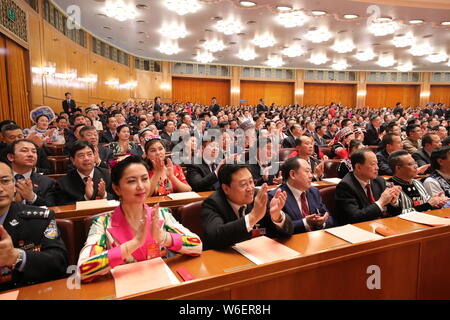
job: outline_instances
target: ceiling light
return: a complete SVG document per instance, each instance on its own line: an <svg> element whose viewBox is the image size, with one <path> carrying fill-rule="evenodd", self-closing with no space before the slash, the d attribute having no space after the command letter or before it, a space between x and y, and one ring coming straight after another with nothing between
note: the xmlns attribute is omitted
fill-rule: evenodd
<svg viewBox="0 0 450 320"><path fill-rule="evenodd" d="M301 26L306 22L307 18L303 11L296 10L298 11L285 12L279 13L277 17L276 18L277 22L282 25L286 28L290 28L294 27Z"/></svg>
<svg viewBox="0 0 450 320"><path fill-rule="evenodd" d="M222 40L212 39L214 40L209 40L203 43L203 48L211 52L218 52L223 50L226 48Z"/></svg>
<svg viewBox="0 0 450 320"><path fill-rule="evenodd" d="M109 17L115 18L117 20L123 22L121 21L131 20L137 17L137 13L133 5L128 5L121 1L117 1L115 2L108 2L103 9L103 12Z"/></svg>
<svg viewBox="0 0 450 320"><path fill-rule="evenodd" d="M442 24L440 25L446 26L450 26L450 21L445 21L440 23Z"/></svg>
<svg viewBox="0 0 450 320"><path fill-rule="evenodd" d="M360 61L367 61L371 60L375 58L375 54L372 49L365 49L367 50L357 52L357 54L355 54L355 58L359 60Z"/></svg>
<svg viewBox="0 0 450 320"><path fill-rule="evenodd" d="M215 27L218 31L223 33L227 35L237 34L241 32L243 28L240 22L236 21L232 19L227 19L229 20L221 20L216 23Z"/></svg>
<svg viewBox="0 0 450 320"><path fill-rule="evenodd" d="M424 22L424 20L418 19L412 19L414 20L409 20L409 23L412 24L420 24Z"/></svg>
<svg viewBox="0 0 450 320"><path fill-rule="evenodd" d="M169 55L178 54L181 50L176 42L163 42L165 43L161 43L157 50L164 54Z"/></svg>
<svg viewBox="0 0 450 320"><path fill-rule="evenodd" d="M316 16L319 16L324 15L328 12L325 11L315 10L310 12L312 13L312 14Z"/></svg>
<svg viewBox="0 0 450 320"><path fill-rule="evenodd" d="M188 33L187 32L184 26L179 25L175 24L170 24L172 25L164 25L159 31L163 36L171 39L174 40L186 37Z"/></svg>
<svg viewBox="0 0 450 320"><path fill-rule="evenodd" d="M279 56L272 56L271 58L270 56L266 62L267 65L273 68L277 68L282 66L284 63L283 59Z"/></svg>
<svg viewBox="0 0 450 320"><path fill-rule="evenodd" d="M256 5L256 3L251 1L240 1L240 5L246 7L252 7Z"/></svg>
<svg viewBox="0 0 450 320"><path fill-rule="evenodd" d="M198 52L195 58L195 60L201 63L209 63L215 60L215 59L211 52L205 51L201 52Z"/></svg>
<svg viewBox="0 0 450 320"><path fill-rule="evenodd" d="M247 48L247 49L240 50L238 54L237 53L237 57L241 59L241 60L248 61L253 60L256 58L256 54L254 50L254 49Z"/></svg>
<svg viewBox="0 0 450 320"><path fill-rule="evenodd" d="M177 13L179 15L184 15L190 13L194 13L198 11L201 7L200 3L196 0L164 0L164 5L170 10Z"/></svg>
<svg viewBox="0 0 450 320"><path fill-rule="evenodd" d="M311 63L316 65L320 65L325 63L329 60L326 54L324 53L312 53L310 58L307 60Z"/></svg>
<svg viewBox="0 0 450 320"><path fill-rule="evenodd" d="M337 70L344 70L348 68L349 66L346 60L344 59L342 60L336 61L331 65L332 69Z"/></svg>
<svg viewBox="0 0 450 320"><path fill-rule="evenodd" d="M414 44L414 37L412 33L407 33L407 34L396 36L394 37L392 41L395 47L400 48L402 48L410 46Z"/></svg>
<svg viewBox="0 0 450 320"><path fill-rule="evenodd" d="M427 43L423 43L419 44L415 43L410 49L410 53L414 56L420 56L429 55L433 52L433 48Z"/></svg>
<svg viewBox="0 0 450 320"><path fill-rule="evenodd" d="M397 23L390 18L378 18L378 19L371 20L373 21L368 25L368 28L369 32L376 36L384 36L395 33L398 29L399 27Z"/></svg>
<svg viewBox="0 0 450 320"><path fill-rule="evenodd" d="M393 66L396 62L396 61L392 55L386 55L384 56L380 56L377 62L376 62L379 66L384 67L389 67Z"/></svg>
<svg viewBox="0 0 450 320"><path fill-rule="evenodd" d="M353 14L345 14L343 17L346 19L355 19L359 17L359 15Z"/></svg>
<svg viewBox="0 0 450 320"><path fill-rule="evenodd" d="M336 40L334 44L331 48L335 51L339 53L345 53L353 51L355 48L355 46L352 40L351 39L348 39L344 40Z"/></svg>
<svg viewBox="0 0 450 320"><path fill-rule="evenodd" d="M436 63L440 63L445 61L448 59L448 55L444 52L438 52L440 53L435 53L431 54L426 58L429 62Z"/></svg>
<svg viewBox="0 0 450 320"><path fill-rule="evenodd" d="M282 54L285 55L289 57L297 57L303 55L305 52L303 48L299 45L297 44L295 44L287 48L285 48L282 52Z"/></svg>
<svg viewBox="0 0 450 320"><path fill-rule="evenodd" d="M252 41L252 43L261 48L265 48L273 46L276 42L275 38L272 35L268 34L264 34L262 35L257 35Z"/></svg>
<svg viewBox="0 0 450 320"><path fill-rule="evenodd" d="M114 86L118 86L120 84L119 79L112 79L110 80L105 82L106 85Z"/></svg>
<svg viewBox="0 0 450 320"><path fill-rule="evenodd" d="M282 11L288 11L292 10L292 7L288 6L277 6L277 8L276 6L277 10L284 12Z"/></svg>
<svg viewBox="0 0 450 320"><path fill-rule="evenodd" d="M412 71L414 67L411 62L405 62L407 63L399 64L396 69L401 72L407 72Z"/></svg>
<svg viewBox="0 0 450 320"><path fill-rule="evenodd" d="M332 34L325 28L321 28L314 30L310 30L306 35L305 33L305 38L313 42L314 43L319 43L328 41L332 36Z"/></svg>

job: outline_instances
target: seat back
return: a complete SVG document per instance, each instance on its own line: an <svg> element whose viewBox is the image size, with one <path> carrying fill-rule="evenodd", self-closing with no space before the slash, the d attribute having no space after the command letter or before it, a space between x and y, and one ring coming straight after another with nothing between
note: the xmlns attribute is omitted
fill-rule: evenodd
<svg viewBox="0 0 450 320"><path fill-rule="evenodd" d="M323 202L328 209L331 216L336 217L335 209L336 207L335 202L335 198L336 186L334 186L330 187L324 188L319 191Z"/></svg>
<svg viewBox="0 0 450 320"><path fill-rule="evenodd" d="M62 174L53 174L45 175L45 176L50 178L56 181L57 183L62 177L66 176L66 173Z"/></svg>
<svg viewBox="0 0 450 320"><path fill-rule="evenodd" d="M76 265L78 260L79 252L76 245L75 235L75 231L73 221L66 219L56 219L57 226L61 234L62 239L65 244L68 254L68 265Z"/></svg>
<svg viewBox="0 0 450 320"><path fill-rule="evenodd" d="M50 156L47 158L50 164L53 174L62 174L67 173L69 164L70 161L68 156Z"/></svg>
<svg viewBox="0 0 450 320"><path fill-rule="evenodd" d="M178 209L178 212L181 218L180 223L194 233L199 236L204 243L204 230L202 221L201 216L201 205L203 201L198 201L183 206Z"/></svg>
<svg viewBox="0 0 450 320"><path fill-rule="evenodd" d="M325 155L330 158L331 156L331 148L329 147L319 147L320 151Z"/></svg>
<svg viewBox="0 0 450 320"><path fill-rule="evenodd" d="M324 178L338 178L338 174L337 170L339 167L341 160L337 159L334 159L330 160L326 160L324 164Z"/></svg>
<svg viewBox="0 0 450 320"><path fill-rule="evenodd" d="M64 144L47 144L46 146L47 150L49 150L51 156L63 156L64 154Z"/></svg>
<svg viewBox="0 0 450 320"><path fill-rule="evenodd" d="M279 161L283 161L287 160L289 155L297 149L293 148L281 148L279 152Z"/></svg>

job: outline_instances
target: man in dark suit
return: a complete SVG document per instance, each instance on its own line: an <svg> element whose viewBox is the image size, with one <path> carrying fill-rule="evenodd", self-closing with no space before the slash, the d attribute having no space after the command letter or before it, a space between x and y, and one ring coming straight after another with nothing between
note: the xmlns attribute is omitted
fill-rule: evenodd
<svg viewBox="0 0 450 320"><path fill-rule="evenodd" d="M213 191L219 189L220 185L218 180L217 173L220 168L221 164L215 163L218 155L219 155L219 145L214 141L204 141L203 143L202 164L190 164L186 165L187 169L187 180L193 191L199 192L206 191Z"/></svg>
<svg viewBox="0 0 450 320"><path fill-rule="evenodd" d="M400 114L400 116L403 116L403 108L401 102L397 102L393 112L394 116L397 116L395 115Z"/></svg>
<svg viewBox="0 0 450 320"><path fill-rule="evenodd" d="M79 133L81 139L90 143L94 146L95 152L94 151L95 159L95 165L100 168L109 169L110 167L110 162L114 160L113 151L110 149L99 145L99 136L97 130L92 126L84 126Z"/></svg>
<svg viewBox="0 0 450 320"><path fill-rule="evenodd" d="M269 192L269 202L279 189L286 192L287 196L285 204L282 211L290 216L294 225L294 234L317 230L334 226L333 219L329 214L328 210L323 203L318 188L311 187L312 175L309 164L304 160L296 157L286 160L283 164L281 170L283 177L284 183L278 188Z"/></svg>
<svg viewBox="0 0 450 320"><path fill-rule="evenodd" d="M282 148L295 148L296 144L295 142L296 138L299 138L302 134L302 129L299 123L294 123L289 129L286 133L287 137L282 141Z"/></svg>
<svg viewBox="0 0 450 320"><path fill-rule="evenodd" d="M216 117L220 110L220 105L216 103L216 97L213 97L211 101L211 106L209 107L209 111L213 113Z"/></svg>
<svg viewBox="0 0 450 320"><path fill-rule="evenodd" d="M160 103L161 105L161 98L158 96L154 98L154 102L153 111L158 112L162 111L160 110L162 109Z"/></svg>
<svg viewBox="0 0 450 320"><path fill-rule="evenodd" d="M15 201L21 203L38 206L53 206L56 204L55 193L55 181L49 177L33 172L37 162L37 147L35 143L30 140L24 140L16 140L9 146L9 150L7 156L8 160L11 164L16 182L16 196Z"/></svg>
<svg viewBox="0 0 450 320"><path fill-rule="evenodd" d="M382 149L376 153L377 161L378 161L379 173L380 176L386 175L391 176L393 173L389 165L388 158L391 153L398 150L403 149L403 144L401 140L401 137L397 135L392 133L388 133L383 136L382 143Z"/></svg>
<svg viewBox="0 0 450 320"><path fill-rule="evenodd" d="M422 148L411 155L417 163L418 167L422 167L422 166L431 164L431 154L433 150L442 146L440 137L436 134L425 134L422 139ZM431 166L423 173L429 174L433 171Z"/></svg>
<svg viewBox="0 0 450 320"><path fill-rule="evenodd" d="M117 118L114 116L109 116L107 120L107 129L103 132L101 133L100 138L100 143L110 143L116 141L117 134L116 130L118 126Z"/></svg>
<svg viewBox="0 0 450 320"><path fill-rule="evenodd" d="M62 240L56 224L54 211L17 203L14 203L14 194L16 190L12 170L6 163L0 163L0 281L0 291L8 290L19 287L47 281L51 281L64 277L68 261L66 248Z"/></svg>
<svg viewBox="0 0 450 320"><path fill-rule="evenodd" d="M57 199L58 205L63 205L72 204L79 201L102 199L112 199L112 194L107 192L111 186L111 180L108 170L103 168L95 167L95 148L88 141L77 141L72 148L70 155L70 159L75 167L75 169L70 170L67 175L59 180L56 189Z"/></svg>
<svg viewBox="0 0 450 320"><path fill-rule="evenodd" d="M307 162L310 167L312 174L313 172L313 177L314 181L318 181L322 179L324 174L324 161L320 161L318 158L314 157L314 141L312 136L302 135L301 137L295 140L296 146L296 151L295 151L289 155L289 158L296 157L303 159ZM325 160L328 158L324 158Z"/></svg>
<svg viewBox="0 0 450 320"><path fill-rule="evenodd" d="M380 138L379 138L381 123L381 117L377 115L373 115L370 119L370 123L368 124L366 128L366 132L364 135L364 144L370 146L374 145L378 146L381 142Z"/></svg>
<svg viewBox="0 0 450 320"><path fill-rule="evenodd" d="M379 218L397 215L401 213L401 208L398 204L398 200L400 193L400 187L391 187L387 188L385 180L378 176L378 168L376 155L371 149L360 149L351 154L351 162L354 171L347 174L336 187L336 214L334 218L337 224L342 225L372 220Z"/></svg>
<svg viewBox="0 0 450 320"><path fill-rule="evenodd" d="M209 249L221 249L252 238L254 236L265 234L270 237L289 237L293 231L291 218L280 211L285 205L286 194L279 190L271 201L267 211L267 187L265 183L255 196L255 188L252 175L245 166L230 164L224 164L219 171L219 181L222 187L212 195L203 201L201 213L205 232L204 248Z"/></svg>
<svg viewBox="0 0 450 320"><path fill-rule="evenodd" d="M257 113L259 114L261 112L268 112L268 107L265 105L264 98L262 98L261 97L260 102L257 106Z"/></svg>
<svg viewBox="0 0 450 320"><path fill-rule="evenodd" d="M279 172L279 166L277 154L274 152L279 152L274 150L273 149L273 145L271 140L267 139L266 141L259 140L265 144L261 144L257 151L256 158L256 163L248 162L252 163L248 165L248 168L252 174L256 186L260 186L266 183L269 185L277 185L283 182L281 175L281 172Z"/></svg>
<svg viewBox="0 0 450 320"><path fill-rule="evenodd" d="M70 92L66 92L68 93L65 93L65 100L63 100L62 105L64 112L68 113L70 115L74 113L76 108L76 104L75 100L73 100Z"/></svg>
<svg viewBox="0 0 450 320"><path fill-rule="evenodd" d="M176 128L176 122L173 120L167 119L164 123L164 130L161 134L161 140L162 138L165 142L167 147L167 151L172 151L174 144L174 142L172 140L172 136Z"/></svg>

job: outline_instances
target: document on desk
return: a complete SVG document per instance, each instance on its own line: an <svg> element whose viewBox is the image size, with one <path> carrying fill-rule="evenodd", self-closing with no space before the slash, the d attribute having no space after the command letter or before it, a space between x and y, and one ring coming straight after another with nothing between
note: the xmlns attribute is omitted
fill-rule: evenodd
<svg viewBox="0 0 450 320"><path fill-rule="evenodd" d="M17 300L19 292L19 290L15 290L7 293L0 294L0 301L15 300Z"/></svg>
<svg viewBox="0 0 450 320"><path fill-rule="evenodd" d="M322 181L327 182L334 184L339 184L341 180L340 178L324 178L326 179L322 179Z"/></svg>
<svg viewBox="0 0 450 320"><path fill-rule="evenodd" d="M172 193L167 196L173 200L182 200L196 198L201 198L201 196L195 192L184 192L180 193Z"/></svg>
<svg viewBox="0 0 450 320"><path fill-rule="evenodd" d="M164 261L160 258L156 258L150 260L122 265L116 267L111 271L114 279L115 285L116 297L119 298L152 290L180 283L179 281Z"/></svg>
<svg viewBox="0 0 450 320"><path fill-rule="evenodd" d="M331 228L329 229L325 229L325 231L334 235L335 236L353 244L368 241L382 239L383 237L377 234L373 233L367 231L352 225L348 224L343 226Z"/></svg>
<svg viewBox="0 0 450 320"><path fill-rule="evenodd" d="M106 207L104 208L110 207L110 206L107 199L100 199L102 200L98 200L82 201L76 202L76 210L81 210L92 209L101 208Z"/></svg>
<svg viewBox="0 0 450 320"><path fill-rule="evenodd" d="M256 264L258 265L275 261L280 260L284 260L289 259L300 256L300 253L281 244L274 240L264 236L260 236L249 240L238 243L232 247L234 249Z"/></svg>
<svg viewBox="0 0 450 320"><path fill-rule="evenodd" d="M450 225L450 219L444 218L439 217L420 212L412 211L398 216L399 218L413 222L432 226L437 226Z"/></svg>

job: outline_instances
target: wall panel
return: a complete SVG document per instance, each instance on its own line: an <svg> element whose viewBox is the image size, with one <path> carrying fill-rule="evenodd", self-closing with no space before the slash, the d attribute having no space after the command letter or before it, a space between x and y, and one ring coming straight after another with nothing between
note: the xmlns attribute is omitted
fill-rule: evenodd
<svg viewBox="0 0 450 320"><path fill-rule="evenodd" d="M211 103L211 97L217 97L217 103L223 107L230 104L230 80L224 80L201 79L187 78L179 78L173 77L172 82L172 100L175 102L191 102L208 105Z"/></svg>
<svg viewBox="0 0 450 320"><path fill-rule="evenodd" d="M450 106L450 85L445 86L443 85L432 85L431 88L430 92L431 92L429 101L436 103L444 103L448 106Z"/></svg>
<svg viewBox="0 0 450 320"><path fill-rule="evenodd" d="M416 85L367 85L366 106L375 108L379 108L388 107L393 108L397 102L402 102L402 105L406 108L410 107L415 107L419 105L419 100L420 86Z"/></svg>
<svg viewBox="0 0 450 320"><path fill-rule="evenodd" d="M311 83L305 83L304 88L304 105L328 105L332 102L338 103L342 105L347 106L354 107L356 104L356 85L352 84L333 84Z"/></svg>
<svg viewBox="0 0 450 320"><path fill-rule="evenodd" d="M288 105L293 104L294 98L294 83L278 82L256 81L241 81L240 96L240 100L245 100L247 101L243 104L256 105L258 104L260 98L264 98L267 106L273 103L277 105Z"/></svg>

